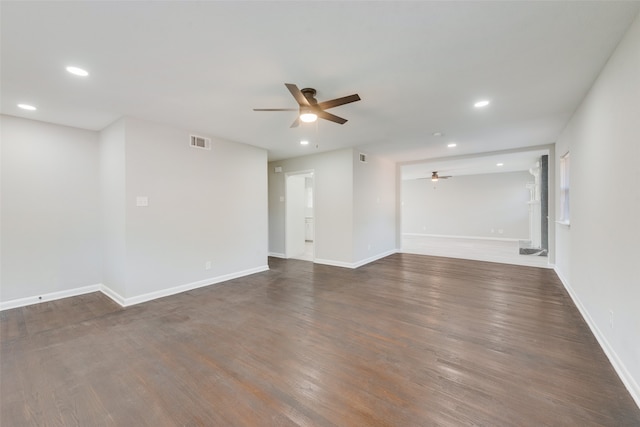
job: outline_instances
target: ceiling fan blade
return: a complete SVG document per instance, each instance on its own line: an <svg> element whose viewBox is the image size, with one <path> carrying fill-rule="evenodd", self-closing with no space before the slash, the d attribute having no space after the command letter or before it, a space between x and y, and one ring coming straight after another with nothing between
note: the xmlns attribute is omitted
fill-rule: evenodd
<svg viewBox="0 0 640 427"><path fill-rule="evenodd" d="M298 109L288 108L269 109L266 109L254 108L253 111L298 111Z"/></svg>
<svg viewBox="0 0 640 427"><path fill-rule="evenodd" d="M300 120L298 116L295 121L294 121L290 127L290 128L294 128L299 126L300 122Z"/></svg>
<svg viewBox="0 0 640 427"><path fill-rule="evenodd" d="M362 100L357 93L352 95L335 99L318 103L317 106L323 110L333 108L342 105Z"/></svg>
<svg viewBox="0 0 640 427"><path fill-rule="evenodd" d="M300 106L310 106L310 104L306 97L304 95L296 85L294 84L285 83L285 85L291 93L296 100Z"/></svg>
<svg viewBox="0 0 640 427"><path fill-rule="evenodd" d="M315 112L318 116L320 118L334 122L339 124L343 124L347 122L347 119L342 118L329 113L325 111L317 110Z"/></svg>

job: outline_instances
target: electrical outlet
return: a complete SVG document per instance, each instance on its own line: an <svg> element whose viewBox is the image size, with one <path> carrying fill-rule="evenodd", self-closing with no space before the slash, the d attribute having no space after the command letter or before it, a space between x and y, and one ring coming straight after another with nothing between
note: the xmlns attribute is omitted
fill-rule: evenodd
<svg viewBox="0 0 640 427"><path fill-rule="evenodd" d="M499 229L498 232L499 234L503 234L504 230L503 229Z"/></svg>
<svg viewBox="0 0 640 427"><path fill-rule="evenodd" d="M212 265L211 261L207 261L205 264L205 270L210 270Z"/></svg>
<svg viewBox="0 0 640 427"><path fill-rule="evenodd" d="M367 248L370 252L371 249L371 244L369 244Z"/></svg>

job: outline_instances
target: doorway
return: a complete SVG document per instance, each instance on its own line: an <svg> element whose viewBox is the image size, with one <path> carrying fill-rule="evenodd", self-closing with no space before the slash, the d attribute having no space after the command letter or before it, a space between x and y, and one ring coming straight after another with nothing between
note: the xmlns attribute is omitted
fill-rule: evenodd
<svg viewBox="0 0 640 427"><path fill-rule="evenodd" d="M466 156L438 159L422 163L411 163L401 167L401 184L400 227L402 251L428 255L464 258L524 265L548 266L548 241L549 181L548 170L549 148L540 148L533 150L488 153L474 157ZM451 179L434 181L431 170L443 175L451 175Z"/></svg>
<svg viewBox="0 0 640 427"><path fill-rule="evenodd" d="M314 184L314 175L313 171L304 171L300 172L286 173L286 188L285 235L285 252L286 258L290 258L313 261L315 256L315 229L314 196L315 191Z"/></svg>

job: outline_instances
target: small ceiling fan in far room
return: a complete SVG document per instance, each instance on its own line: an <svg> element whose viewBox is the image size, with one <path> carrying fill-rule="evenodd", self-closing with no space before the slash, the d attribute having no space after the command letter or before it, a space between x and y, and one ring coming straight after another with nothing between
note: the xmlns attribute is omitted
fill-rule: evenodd
<svg viewBox="0 0 640 427"><path fill-rule="evenodd" d="M447 179L453 177L449 175L447 176L439 176L437 171L434 171L432 172L431 181L436 182L440 179Z"/></svg>
<svg viewBox="0 0 640 427"><path fill-rule="evenodd" d="M312 88L304 88L300 90L295 84L285 83L285 85L299 105L299 109L287 108L253 109L253 111L294 111L299 110L299 115L290 127L293 128L299 126L300 122L313 122L320 118L334 122L342 125L347 122L347 119L342 118L327 112L325 110L353 102L360 101L361 99L358 94L355 94L322 102L318 102L315 98L316 90Z"/></svg>

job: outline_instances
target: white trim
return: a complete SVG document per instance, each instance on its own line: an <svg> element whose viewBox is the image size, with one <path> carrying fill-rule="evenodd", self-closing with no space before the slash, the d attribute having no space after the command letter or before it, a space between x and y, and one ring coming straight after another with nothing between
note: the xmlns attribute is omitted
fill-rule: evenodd
<svg viewBox="0 0 640 427"><path fill-rule="evenodd" d="M428 256L459 259L496 263L548 269L553 269L552 264L549 264L548 259L546 264L540 265L533 260L536 258L547 258L545 257L540 257L531 255L520 255L520 258L510 258L506 259L499 257L486 256L483 254L463 254L465 255L447 253L447 254L438 253L434 251L422 251L418 250L414 251L404 249L400 249L399 253Z"/></svg>
<svg viewBox="0 0 640 427"><path fill-rule="evenodd" d="M103 284L95 284L92 285L76 288L39 295L0 302L0 311L2 311L14 308L22 307L44 302L51 301L85 294L100 291Z"/></svg>
<svg viewBox="0 0 640 427"><path fill-rule="evenodd" d="M364 265L375 261L388 256L399 252L399 249L394 249L378 254L366 259L353 263L339 261L314 258L314 263L332 266L339 267L354 269L358 268Z"/></svg>
<svg viewBox="0 0 640 427"><path fill-rule="evenodd" d="M282 253L270 252L268 254L269 257L272 257L286 259L286 255Z"/></svg>
<svg viewBox="0 0 640 427"><path fill-rule="evenodd" d="M503 241L510 241L531 240L528 238L498 238L490 237L468 236L446 235L429 234L415 233L402 233L402 236L406 236L429 237L445 238L468 239L484 240Z"/></svg>
<svg viewBox="0 0 640 427"><path fill-rule="evenodd" d="M397 249L393 249L373 256L357 262L353 264L355 266L352 268L357 268L367 264L378 260L394 254L399 252L399 250Z"/></svg>
<svg viewBox="0 0 640 427"><path fill-rule="evenodd" d="M156 299L207 286L261 272L270 270L267 264L259 267L219 276L161 290L128 298L122 296L110 288L103 284L98 284L62 291L45 294L37 296L23 298L0 302L0 311L65 298L76 296L99 291L121 306L126 307Z"/></svg>
<svg viewBox="0 0 640 427"><path fill-rule="evenodd" d="M124 304L120 304L124 307L127 307L160 298L173 295L195 289L211 285L249 275L269 270L268 265L262 266L220 276L214 277L161 290L123 299Z"/></svg>
<svg viewBox="0 0 640 427"><path fill-rule="evenodd" d="M329 260L325 259L315 258L313 261L314 263L338 267L349 268L355 268L354 264L341 261Z"/></svg>
<svg viewBox="0 0 640 427"><path fill-rule="evenodd" d="M568 282L561 274L557 267L553 267L555 272L570 296L572 300L577 308L609 360L614 369L625 386L638 407L640 408L640 386L633 377L617 354L613 347L609 343L589 314L577 295Z"/></svg>
<svg viewBox="0 0 640 427"><path fill-rule="evenodd" d="M102 283L100 290L102 293L114 301L114 302L123 307L125 306L125 298L114 291L110 288L103 284Z"/></svg>

